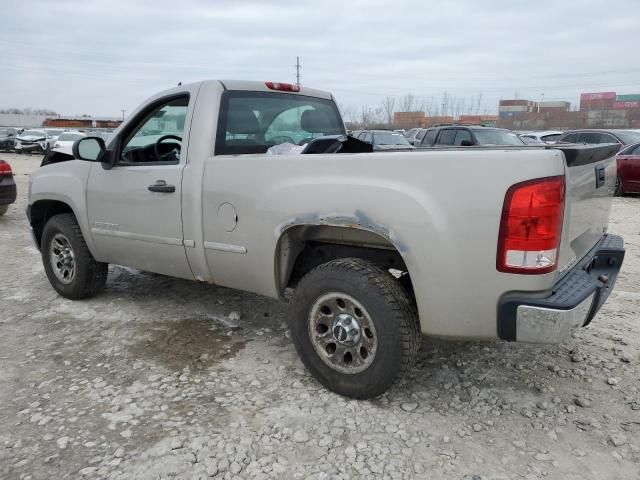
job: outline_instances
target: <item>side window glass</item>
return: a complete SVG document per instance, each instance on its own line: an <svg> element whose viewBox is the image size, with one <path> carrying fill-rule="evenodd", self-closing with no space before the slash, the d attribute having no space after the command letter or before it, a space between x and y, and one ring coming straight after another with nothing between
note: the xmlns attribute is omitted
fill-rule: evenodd
<svg viewBox="0 0 640 480"><path fill-rule="evenodd" d="M437 143L443 145L453 145L454 143L455 138L456 134L456 129L444 129L446 130L442 130Z"/></svg>
<svg viewBox="0 0 640 480"><path fill-rule="evenodd" d="M572 133L570 134L569 134L561 141L569 143L574 143L578 141L578 134L576 133Z"/></svg>
<svg viewBox="0 0 640 480"><path fill-rule="evenodd" d="M605 133L601 133L600 136L600 142L598 143L620 143L616 138L609 134Z"/></svg>
<svg viewBox="0 0 640 480"><path fill-rule="evenodd" d="M125 138L120 156L120 163L126 164L131 163L153 163L160 162L177 163L180 159L181 144L184 130L184 126L188 104L188 96L173 100L158 107L143 118Z"/></svg>
<svg viewBox="0 0 640 480"><path fill-rule="evenodd" d="M586 133L581 133L579 137L579 141L585 143L590 144L594 144L601 143L601 134L596 132L584 132Z"/></svg>
<svg viewBox="0 0 640 480"><path fill-rule="evenodd" d="M432 145L435 140L436 134L437 134L437 130L433 129L429 130L428 130L423 140L422 144L427 145Z"/></svg>
<svg viewBox="0 0 640 480"><path fill-rule="evenodd" d="M461 146L463 141L468 141L466 142L472 143L472 139L469 131L465 129L460 129L459 131L458 129L455 139L455 145L460 146Z"/></svg>

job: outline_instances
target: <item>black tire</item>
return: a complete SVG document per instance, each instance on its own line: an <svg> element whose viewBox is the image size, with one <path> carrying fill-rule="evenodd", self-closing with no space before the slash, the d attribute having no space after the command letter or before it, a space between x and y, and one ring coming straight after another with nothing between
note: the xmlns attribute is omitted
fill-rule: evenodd
<svg viewBox="0 0 640 480"><path fill-rule="evenodd" d="M0 205L0 216L2 216L7 213L9 206L10 205Z"/></svg>
<svg viewBox="0 0 640 480"><path fill-rule="evenodd" d="M415 306L398 280L387 271L368 261L356 258L332 260L315 268L302 278L295 289L291 302L289 325L296 349L304 364L316 379L328 389L345 396L361 399L373 398L383 393L406 374L414 364L420 347L422 338ZM367 360L357 359L363 362L370 362L363 371L351 373L340 371L327 363L334 356L329 350L319 353L316 349L320 341L311 338L314 325L323 329L317 335L325 335L327 326L314 323L316 318L323 318L318 309L319 302L335 293L351 299L362 305L367 322L372 323L375 334L368 338L375 339L375 353ZM338 348L345 348L337 338L335 331L337 317L328 315L326 322L333 324L323 342L338 342ZM362 347L356 344L352 349L356 356ZM360 336L361 341L372 341ZM364 331L362 322L358 329Z"/></svg>
<svg viewBox="0 0 640 480"><path fill-rule="evenodd" d="M617 196L622 196L623 194L622 180L620 176L618 174L616 181L614 195Z"/></svg>
<svg viewBox="0 0 640 480"><path fill-rule="evenodd" d="M50 217L44 228L41 243L41 254L46 274L53 288L63 297L74 300L88 298L97 294L105 286L108 270L108 264L99 262L94 259L86 244L74 214L66 213ZM74 261L74 274L67 283L60 280L55 272L56 268L51 258L51 247L54 240L59 234L68 240Z"/></svg>

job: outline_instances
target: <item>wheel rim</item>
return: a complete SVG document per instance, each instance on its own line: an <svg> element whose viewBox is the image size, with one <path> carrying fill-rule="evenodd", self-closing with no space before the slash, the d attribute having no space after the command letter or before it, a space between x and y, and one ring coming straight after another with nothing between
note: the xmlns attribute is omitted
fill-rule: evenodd
<svg viewBox="0 0 640 480"><path fill-rule="evenodd" d="M51 242L49 251L50 257L50 263L53 271L57 279L64 284L69 284L73 281L75 274L75 256L70 242L66 236L58 232L53 238Z"/></svg>
<svg viewBox="0 0 640 480"><path fill-rule="evenodd" d="M372 364L377 350L378 341L375 327L370 315L360 302L348 295L337 292L332 292L319 297L313 304L310 311L308 324L309 336L316 352L323 362L331 368L342 373L353 374L362 372Z"/></svg>

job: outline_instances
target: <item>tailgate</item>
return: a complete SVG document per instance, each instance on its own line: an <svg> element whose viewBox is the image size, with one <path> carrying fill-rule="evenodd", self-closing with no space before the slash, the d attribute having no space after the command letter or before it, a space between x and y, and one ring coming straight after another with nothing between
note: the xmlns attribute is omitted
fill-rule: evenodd
<svg viewBox="0 0 640 480"><path fill-rule="evenodd" d="M615 185L617 171L615 155L620 148L619 144L579 145L566 144L549 147L561 150L565 155L566 199L563 229L558 267L558 277L562 276L596 244L607 230Z"/></svg>

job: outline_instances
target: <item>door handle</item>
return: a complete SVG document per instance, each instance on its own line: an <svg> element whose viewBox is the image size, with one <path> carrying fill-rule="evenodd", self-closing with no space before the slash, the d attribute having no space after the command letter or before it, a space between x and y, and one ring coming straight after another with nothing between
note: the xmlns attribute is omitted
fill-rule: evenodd
<svg viewBox="0 0 640 480"><path fill-rule="evenodd" d="M171 193L175 192L175 186L173 185L168 185L165 180L157 180L156 183L152 184L153 185L148 186L148 190L154 192L167 193Z"/></svg>

